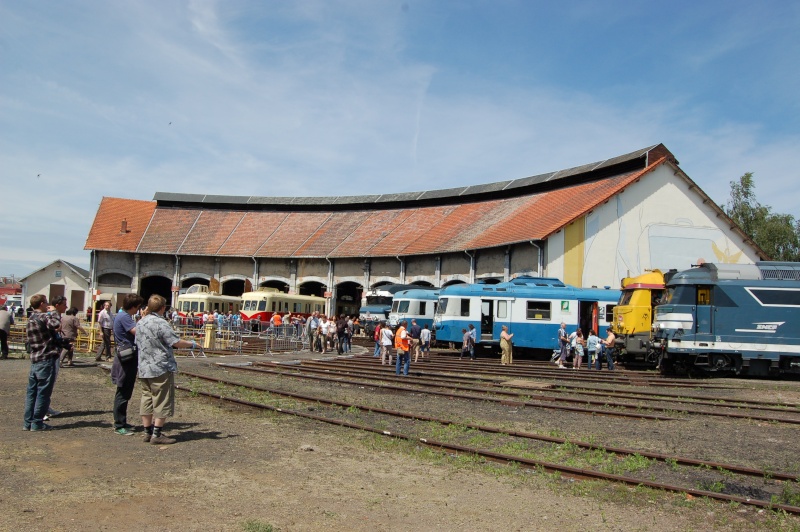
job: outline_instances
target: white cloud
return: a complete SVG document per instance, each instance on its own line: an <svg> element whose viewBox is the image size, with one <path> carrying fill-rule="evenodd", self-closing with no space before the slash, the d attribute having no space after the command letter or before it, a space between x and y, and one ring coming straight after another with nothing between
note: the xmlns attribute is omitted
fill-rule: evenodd
<svg viewBox="0 0 800 532"><path fill-rule="evenodd" d="M82 3L78 13L27 12L21 17L10 7L0 8L0 18L19 21L20 27L9 29L10 63L0 97L0 181L14 184L14 203L24 207L41 203L44 214L20 222L13 218L0 219L0 274L22 261L79 257L102 195L150 200L156 191L273 196L360 194L435 189L513 179L593 162L661 142L674 152L686 172L715 200L724 204L730 182L746 171L755 171L758 199L780 211L800 217L800 203L790 162L798 140L795 135L770 140L762 124L712 118L709 110L679 91L653 93L640 75L620 81L625 100L614 100L590 87L559 86L555 80L527 85L406 54L408 17L395 4L322 2L235 4L192 1L187 4L115 4L113 10ZM34 27L41 28L42 43L24 36ZM735 50L737 44L722 40L717 51ZM86 59L70 63L59 60L66 56Z"/></svg>

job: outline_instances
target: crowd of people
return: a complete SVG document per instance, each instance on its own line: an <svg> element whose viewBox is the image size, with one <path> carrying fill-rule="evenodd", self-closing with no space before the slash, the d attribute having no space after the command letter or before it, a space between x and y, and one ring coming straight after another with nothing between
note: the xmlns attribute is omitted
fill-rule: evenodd
<svg viewBox="0 0 800 532"><path fill-rule="evenodd" d="M568 335L566 329L566 323L562 321L558 334L559 349L553 360L560 368L566 368L567 358L572 355L573 363L573 369L581 369L585 354L587 363L587 369L601 370L603 359L605 359L607 370L611 371L615 369L613 358L613 352L616 336L611 327L606 330L607 335L605 339L599 338L593 329L589 329L588 336L584 338L583 332L580 328Z"/></svg>
<svg viewBox="0 0 800 532"><path fill-rule="evenodd" d="M352 337L358 333L360 328L357 317L341 314L337 317L333 316L328 317L316 311L306 319L300 318L297 323L308 340L308 347L310 351L324 353L335 351L339 354L350 353L352 349Z"/></svg>
<svg viewBox="0 0 800 532"><path fill-rule="evenodd" d="M103 341L98 349L97 360L102 360L103 355L112 360L111 379L117 388L113 402L114 431L120 435L127 436L135 434L134 426L127 421L128 405L138 380L141 393L140 412L145 442L162 445L175 443L175 439L162 433L166 420L174 415L176 363L173 348L198 348L194 341L181 339L165 317L166 299L155 294L145 303L142 297L136 294L127 294L122 300L122 307L116 317L110 313L110 306L107 302L98 317L98 323L103 333ZM67 309L66 297L56 297L49 305L45 295L37 294L31 297L31 312L26 327L26 341L31 363L26 394L23 427L24 431L46 431L55 428L44 421L59 413L51 409L51 398L60 367L71 367L73 345L79 331L84 332L77 317L77 308ZM112 333L115 341L113 352L110 341ZM0 313L0 327L4 317Z"/></svg>
<svg viewBox="0 0 800 532"><path fill-rule="evenodd" d="M128 405L138 380L141 393L140 411L145 441L156 444L170 444L176 441L162 433L166 420L174 414L176 363L173 350L177 348L198 348L194 341L181 339L173 326L179 322L177 312L168 313L165 297L153 294L146 303L142 297L132 293L124 296L118 314L112 315L108 301L98 315L98 325L103 334L95 359L112 361L111 378L116 387L113 403L114 431L121 435L134 435L135 429L127 420ZM65 296L56 297L49 305L46 296L38 294L31 298L31 312L26 325L26 338L31 362L22 429L29 431L41 431L53 429L45 421L58 413L49 407L59 368L73 366L73 347L79 332L85 334L75 308L68 309ZM315 312L307 318L297 315L273 313L268 328L291 327L298 337L305 336L311 352L347 354L352 350L352 336L360 330L357 318L344 315L328 316ZM374 330L374 357L381 359L381 364L391 366L394 354L396 375L408 376L413 351L414 363L430 360L431 331L427 323L421 328L413 318L410 325L403 319L395 331L382 320ZM605 358L607 370L614 370L612 351L616 337L610 327L604 341L592 329L585 338L580 328L568 335L563 321L558 332L559 349L554 359L560 369L566 367L567 356L572 355L574 369L580 369L586 355L588 368L600 370ZM0 357L7 358L9 328L14 322L13 314L0 307ZM513 335L504 324L500 335L501 365L513 364ZM460 357L475 360L476 328L471 324L464 329ZM203 313L203 322L230 325L239 319L237 314ZM112 349L111 334L115 340Z"/></svg>

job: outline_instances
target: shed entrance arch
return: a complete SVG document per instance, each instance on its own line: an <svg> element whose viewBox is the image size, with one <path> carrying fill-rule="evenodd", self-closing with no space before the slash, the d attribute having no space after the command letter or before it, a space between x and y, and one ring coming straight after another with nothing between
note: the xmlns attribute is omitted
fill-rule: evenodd
<svg viewBox="0 0 800 532"><path fill-rule="evenodd" d="M337 299L335 303L336 314L339 315L343 314L347 316L358 316L361 303L361 299L363 288L360 284L351 281L347 281L337 285Z"/></svg>
<svg viewBox="0 0 800 532"><path fill-rule="evenodd" d="M260 287L265 287L274 288L284 293L289 293L289 285L283 281L275 280L269 280L259 284Z"/></svg>
<svg viewBox="0 0 800 532"><path fill-rule="evenodd" d="M146 302L152 294L157 294L165 298L169 306L172 296L172 280L166 277L160 276L151 276L142 279L139 294Z"/></svg>

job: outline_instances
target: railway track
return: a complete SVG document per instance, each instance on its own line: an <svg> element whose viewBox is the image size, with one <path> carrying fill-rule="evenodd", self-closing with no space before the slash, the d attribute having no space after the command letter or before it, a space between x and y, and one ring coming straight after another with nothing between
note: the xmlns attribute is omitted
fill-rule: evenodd
<svg viewBox="0 0 800 532"><path fill-rule="evenodd" d="M659 406L644 404L633 404L603 400L595 400L589 397L612 397L619 392L600 391L587 393L588 398L574 397L565 397L565 393L554 389L548 389L546 394L539 390L510 391L500 388L504 384L500 381L478 377L482 383L491 383L493 387L467 385L469 377L439 376L426 376L425 372L415 372L413 380L395 377L384 367L372 365L351 370L342 369L338 359L336 362L312 361L305 361L299 366L278 366L271 364L258 363L259 366L268 366L271 371L292 375L300 372L329 377L333 375L358 379L378 379L404 383L403 389L418 392L425 390L429 393L434 393L430 388L450 390L454 393L478 393L490 400L493 394L513 398L526 406L571 410L560 402L587 406L580 411L597 415L618 415L628 414L624 417L642 417L646 419L675 419L671 414L678 413L692 415L698 415L800 425L800 418L778 417L758 414L758 409L749 408L750 412L726 411L720 409L741 409L739 405L710 404L715 410L702 410L685 407L685 402L671 401L672 406ZM350 384L367 385L376 386L374 381L351 381ZM658 417L654 415L640 413L643 409L664 414ZM623 413L616 410L600 410L600 408L636 411ZM783 413L792 413L792 411L775 409ZM233 369L244 369L238 366Z"/></svg>
<svg viewBox="0 0 800 532"><path fill-rule="evenodd" d="M688 393L672 393L661 391L650 391L635 389L620 391L606 387L574 384L565 384L560 382L549 389L552 393L573 393L577 391L584 395L625 398L632 399L652 399L661 402L678 403L727 408L745 408L755 411L790 413L800 413L800 403L783 403L772 401L763 401L748 399L728 399L723 397L710 395L699 395ZM429 371L427 364L418 365L422 369L414 372L416 377L425 376L439 377L444 380L448 378L455 380L491 383L508 387L524 389L524 385L517 385L510 383L500 375L493 377L481 377L484 373L481 368L475 368L480 374L467 376L463 372L459 373L435 371ZM336 361L336 366L358 367L364 369L374 369L375 364L356 359L343 359ZM610 384L619 385L619 381L605 382L601 381L597 384ZM510 379L520 375L509 375ZM727 387L723 389L743 389ZM429 368L436 370L435 365ZM638 385L629 384L632 388ZM306 362L307 366L313 362Z"/></svg>
<svg viewBox="0 0 800 532"><path fill-rule="evenodd" d="M447 388L446 384L434 382L419 382L411 383L398 377L382 376L382 380L391 380L397 382L402 382L402 385L382 384L376 383L374 375L368 375L371 381L339 378L332 378L330 370L290 366L275 366L268 368L220 364L221 367L242 371L260 372L296 378L350 384L408 393L417 393L472 400L491 401L513 406L526 406L594 415L631 418L647 420L672 421L679 418L662 415L628 411L598 410L597 408L560 405L553 402L537 402L524 400L525 395L517 392L505 392L501 390L464 386L450 385L450 391L439 391L431 388ZM480 397L462 392L480 393ZM510 398L491 397L492 395L503 395ZM357 378L365 376L353 375ZM588 404L583 400L581 404ZM630 408L635 411L635 406Z"/></svg>
<svg viewBox="0 0 800 532"><path fill-rule="evenodd" d="M348 412L356 411L418 422L463 426L476 431L526 440L535 440L558 445L571 445L587 451L598 451L623 456L638 456L664 463L672 463L702 469L718 469L733 474L751 477L769 478L786 482L798 482L797 474L778 472L771 472L718 462L709 462L681 456L675 456L610 446L603 446L595 443L570 441L560 438L504 429L485 425L467 423L421 415L417 413L399 411L347 401L340 401L312 395L291 392L194 373L183 372L182 376L215 383L230 389L230 394L214 393L200 389L196 386L178 386L183 390L193 394L227 402L299 417L412 442L455 454L468 454L499 463L515 464L520 467L556 473L572 478L605 480L633 486L642 486L716 500L800 514L800 507L777 503L767 500L678 485L625 475L605 472L500 452L482 447L461 444L413 435L413 428L408 432L387 429L385 424L374 421L370 424L358 423L345 419L260 403L235 397L237 390L245 389L314 404L315 410L321 410L323 406L333 407L331 414L341 416L343 408Z"/></svg>

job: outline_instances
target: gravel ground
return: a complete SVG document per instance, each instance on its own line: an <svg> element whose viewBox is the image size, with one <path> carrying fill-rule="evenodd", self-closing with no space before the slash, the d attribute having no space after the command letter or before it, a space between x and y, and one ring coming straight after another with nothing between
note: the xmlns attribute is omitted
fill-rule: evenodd
<svg viewBox="0 0 800 532"><path fill-rule="evenodd" d="M572 481L540 473L524 473L502 466L480 464L368 434L287 416L225 406L214 401L179 392L176 416L167 425L168 433L179 440L174 446L155 446L141 442L140 436L122 437L112 431L111 407L114 391L106 371L94 365L90 357L80 357L78 367L62 370L53 395L53 407L65 412L52 421L58 430L38 434L20 430L29 362L21 359L0 360L0 405L3 437L0 441L0 530L267 530L269 524L277 530L705 530L800 530L799 518L677 495L605 483ZM315 393L410 406L420 412L443 417L455 417L572 438L797 472L798 464L788 446L798 438L795 426L687 416L676 422L635 421L530 408L505 407L486 402L437 400L425 394L386 393L353 386L315 384L282 378L270 378L263 382ZM790 401L800 398L797 383L750 383L731 394L770 394ZM221 374L215 362L243 362L254 356L203 359L179 358L180 370ZM287 361L312 355L289 353L269 360ZM136 391L130 409L130 421L137 420L138 396Z"/></svg>

